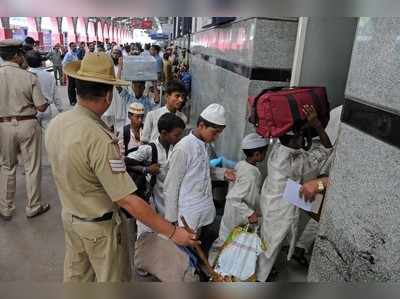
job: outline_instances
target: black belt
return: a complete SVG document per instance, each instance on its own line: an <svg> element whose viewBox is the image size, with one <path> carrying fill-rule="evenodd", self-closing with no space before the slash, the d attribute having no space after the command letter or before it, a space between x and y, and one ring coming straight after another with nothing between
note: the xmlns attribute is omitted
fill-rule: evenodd
<svg viewBox="0 0 400 299"><path fill-rule="evenodd" d="M104 221L111 220L113 215L113 212L109 212L100 217L94 218L83 218L73 215L72 216L72 217L85 222L100 222Z"/></svg>

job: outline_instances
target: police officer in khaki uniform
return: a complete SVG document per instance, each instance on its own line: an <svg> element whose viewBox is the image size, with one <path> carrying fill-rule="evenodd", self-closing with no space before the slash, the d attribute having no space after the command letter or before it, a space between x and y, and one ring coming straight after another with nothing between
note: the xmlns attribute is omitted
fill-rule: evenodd
<svg viewBox="0 0 400 299"><path fill-rule="evenodd" d="M182 245L192 245L198 243L195 235L173 225L156 214L153 209L140 198L133 194L137 188L127 173L123 159L119 151L118 140L100 118L111 104L114 85L128 85L128 82L116 79L111 59L104 53L87 53L82 61L71 62L65 66L65 74L75 78L79 104L72 110L59 115L51 121L46 134L46 144L52 169L62 206L62 216L65 234L66 250L64 269L64 281L99 282L114 282L130 280L130 266L127 248L127 238L124 223L120 211L121 207L164 237Z"/></svg>
<svg viewBox="0 0 400 299"><path fill-rule="evenodd" d="M36 216L46 212L49 208L49 204L40 204L41 194L41 157L42 137L41 129L36 117L37 111L44 112L48 105L40 90L38 79L34 74L20 68L24 61L21 42L15 40L7 39L0 42L0 55L4 61L0 66L0 216L5 220L11 220L15 207L14 200L16 185L16 174L17 156L19 152L25 165L27 196L27 203L25 212L28 218Z"/></svg>

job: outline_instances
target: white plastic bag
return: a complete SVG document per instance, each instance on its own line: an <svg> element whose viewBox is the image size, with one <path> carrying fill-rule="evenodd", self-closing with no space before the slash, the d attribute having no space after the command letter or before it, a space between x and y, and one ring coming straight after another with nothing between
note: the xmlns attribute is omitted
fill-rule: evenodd
<svg viewBox="0 0 400 299"><path fill-rule="evenodd" d="M257 258L266 248L261 239L256 232L249 232L248 226L244 227L239 226L232 231L224 245L220 253L215 267L215 271L223 276L229 276L235 278L235 280L245 281L250 279L254 276L256 268Z"/></svg>

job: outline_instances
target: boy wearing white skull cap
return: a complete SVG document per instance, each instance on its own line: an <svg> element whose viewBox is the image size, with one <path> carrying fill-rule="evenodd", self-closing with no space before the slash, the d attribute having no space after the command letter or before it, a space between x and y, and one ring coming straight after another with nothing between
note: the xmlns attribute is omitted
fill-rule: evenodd
<svg viewBox="0 0 400 299"><path fill-rule="evenodd" d="M236 172L236 181L231 184L226 199L224 214L222 218L219 232L219 236L214 242L209 255L210 263L213 264L215 258L232 230L239 225L250 223L255 224L259 221L256 211L258 209L261 185L261 173L256 165L265 159L268 147L268 140L255 133L251 133L244 137L242 141L241 147L247 159L238 162L235 168Z"/></svg>
<svg viewBox="0 0 400 299"><path fill-rule="evenodd" d="M165 218L171 222L178 222L182 227L181 216L185 218L188 224L193 230L198 231L203 227L212 223L216 214L212 196L211 177L221 180L225 179L230 180L235 180L235 175L233 170L210 168L207 150L207 145L217 139L219 135L225 128L226 124L224 107L218 104L211 104L201 113L195 130L181 140L174 148L171 154L168 173L164 183L165 205L166 203Z"/></svg>

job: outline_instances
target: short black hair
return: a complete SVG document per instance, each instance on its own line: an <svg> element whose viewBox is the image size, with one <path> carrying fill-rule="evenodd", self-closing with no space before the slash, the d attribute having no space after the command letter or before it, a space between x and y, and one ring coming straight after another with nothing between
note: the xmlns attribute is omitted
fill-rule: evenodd
<svg viewBox="0 0 400 299"><path fill-rule="evenodd" d="M201 122L202 123L207 127L210 127L216 129L223 129L227 126L223 125L221 125L215 124L211 122L210 122L202 117L203 116L199 116L197 123L197 126L199 126Z"/></svg>
<svg viewBox="0 0 400 299"><path fill-rule="evenodd" d="M15 55L18 54L22 55L23 54L22 49L21 47L2 47L4 48L0 48L0 56L4 61L8 61L12 60Z"/></svg>
<svg viewBox="0 0 400 299"><path fill-rule="evenodd" d="M161 50L161 47L158 45L155 44L150 47L153 47L156 51L158 54Z"/></svg>
<svg viewBox="0 0 400 299"><path fill-rule="evenodd" d="M267 150L268 149L268 145L265 145L267 146L251 149L242 149L242 150L246 156L248 158L252 157L256 152L260 152L260 153Z"/></svg>
<svg viewBox="0 0 400 299"><path fill-rule="evenodd" d="M173 113L167 113L163 115L162 115L159 120L157 126L158 124L158 130L160 134L164 129L168 134L172 131L177 128L185 129L185 125L184 121Z"/></svg>
<svg viewBox="0 0 400 299"><path fill-rule="evenodd" d="M174 92L186 93L186 90L184 85L182 81L177 80L173 80L169 82L168 82L165 89L165 93L169 95L170 95Z"/></svg>
<svg viewBox="0 0 400 299"><path fill-rule="evenodd" d="M75 42L70 42L69 45L70 48L72 46L70 45L77 44Z"/></svg>
<svg viewBox="0 0 400 299"><path fill-rule="evenodd" d="M42 58L39 52L37 51L31 50L25 53L25 58L27 63L29 67L36 68L41 67L42 63Z"/></svg>
<svg viewBox="0 0 400 299"><path fill-rule="evenodd" d="M95 100L99 98L105 97L107 93L108 92L113 90L113 85L112 85L101 83L86 81L75 79L76 83L76 90L78 95L84 99L91 100Z"/></svg>
<svg viewBox="0 0 400 299"><path fill-rule="evenodd" d="M24 39L25 44L26 43L31 44L33 45L35 42L35 41L32 37L28 36Z"/></svg>

